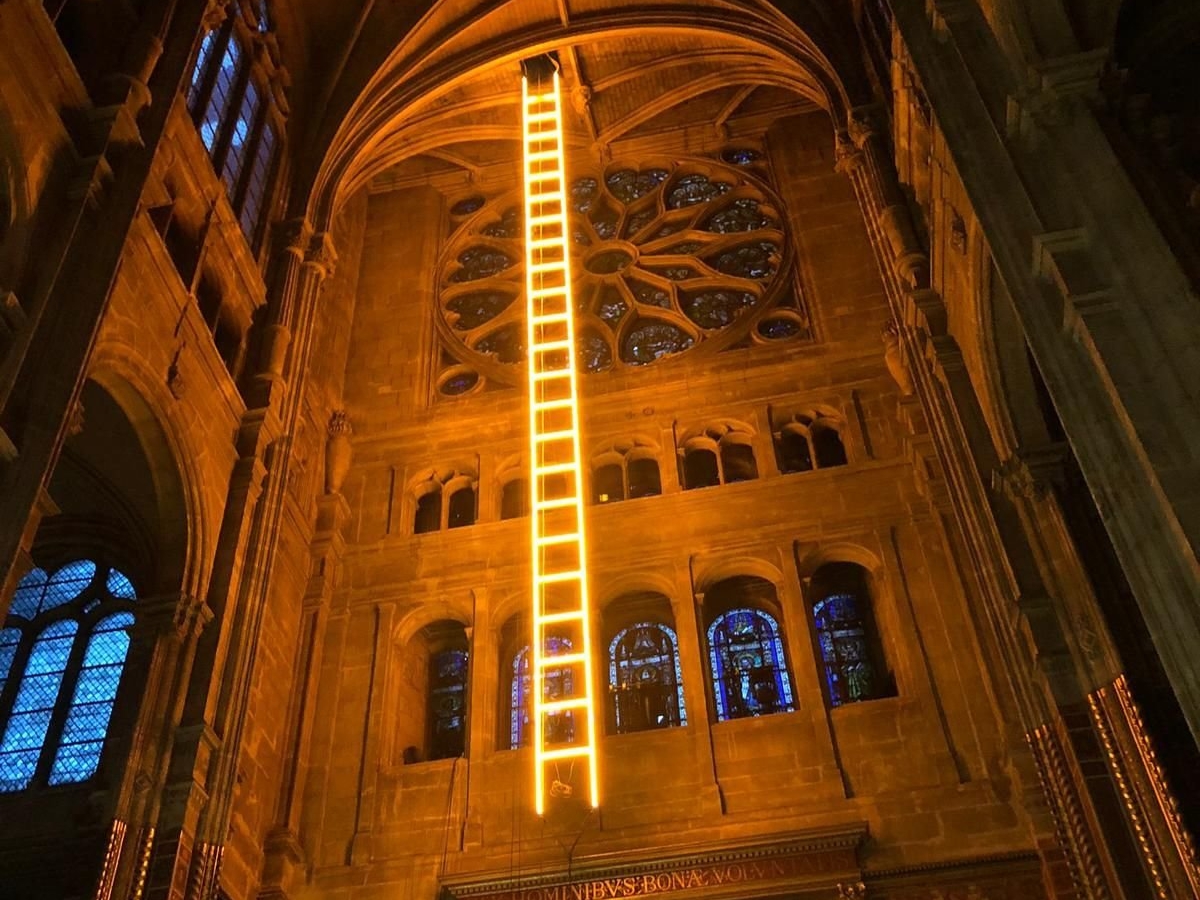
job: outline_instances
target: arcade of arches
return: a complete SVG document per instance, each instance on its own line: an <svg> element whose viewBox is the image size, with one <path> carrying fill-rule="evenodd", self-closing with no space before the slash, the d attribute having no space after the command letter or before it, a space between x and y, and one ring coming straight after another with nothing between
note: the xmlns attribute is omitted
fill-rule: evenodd
<svg viewBox="0 0 1200 900"><path fill-rule="evenodd" d="M1188 0L660 0L353 0L0 1L0 895L11 900L606 900L619 897L1131 900L1200 897L1200 564L1200 112L1195 93L1200 11ZM530 517L520 102L521 60L550 53L561 75L590 579L590 631L548 630L545 645L590 657L597 698L600 807L586 805L580 772L563 760L544 816L533 813L533 695L567 696L580 670L530 662ZM547 741L568 741L582 725L570 710L547 718Z"/></svg>

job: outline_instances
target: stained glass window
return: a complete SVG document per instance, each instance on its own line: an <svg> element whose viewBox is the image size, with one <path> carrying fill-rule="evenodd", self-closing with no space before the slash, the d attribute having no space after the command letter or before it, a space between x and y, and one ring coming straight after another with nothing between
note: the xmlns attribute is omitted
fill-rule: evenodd
<svg viewBox="0 0 1200 900"><path fill-rule="evenodd" d="M464 753L466 726L466 697L468 662L467 650L451 648L434 653L430 658L429 719L430 724L429 759L440 759L460 756Z"/></svg>
<svg viewBox="0 0 1200 900"><path fill-rule="evenodd" d="M36 782L58 784L81 782L96 774L129 645L127 630L133 623L132 605L135 595L131 581L120 571L82 560L66 564L53 573L35 568L18 584L0 642L0 793L23 790Z"/></svg>
<svg viewBox="0 0 1200 900"><path fill-rule="evenodd" d="M236 40L230 39L227 43L209 100L199 127L201 138L206 149L211 153L215 152L217 139L231 102L240 70L241 56L240 48Z"/></svg>
<svg viewBox="0 0 1200 900"><path fill-rule="evenodd" d="M865 573L859 566L848 563L832 563L821 567L812 578L812 590L817 598L812 605L814 629L830 703L833 706L894 695L892 683L882 665L882 657L872 614Z"/></svg>
<svg viewBox="0 0 1200 900"><path fill-rule="evenodd" d="M609 663L610 717L617 733L625 733L687 724L676 635L672 629L661 623L643 622L624 628L615 635L609 645Z"/></svg>
<svg viewBox="0 0 1200 900"><path fill-rule="evenodd" d="M243 232L249 240L253 241L258 232L258 225L274 160L275 142L275 132L271 124L264 124L254 154L254 161L250 170L242 202L242 207L239 219Z"/></svg>
<svg viewBox="0 0 1200 900"><path fill-rule="evenodd" d="M773 617L765 611L753 608L736 608L717 616L710 626L707 633L713 691L719 721L795 710L791 685L778 625Z"/></svg>
<svg viewBox="0 0 1200 900"><path fill-rule="evenodd" d="M524 646L513 658L511 669L510 702L510 735L509 748L516 749L526 745L532 735L530 719L530 700L531 678L529 658L531 648ZM545 700L550 701L565 697L573 696L573 671L570 666L545 668L543 679ZM548 743L563 743L573 741L574 727L572 713L568 711L547 717L546 734ZM572 649L572 642L566 638L554 636L546 636L546 653L555 655L568 652Z"/></svg>
<svg viewBox="0 0 1200 900"><path fill-rule="evenodd" d="M259 93L253 82L248 82L245 88L237 115L233 122L222 173L222 178L226 186L226 191L233 202L248 152L259 105Z"/></svg>
<svg viewBox="0 0 1200 900"><path fill-rule="evenodd" d="M218 31L210 30L202 40L190 78L187 100L189 110L194 114L204 90L204 84L212 56L218 41Z"/></svg>
<svg viewBox="0 0 1200 900"><path fill-rule="evenodd" d="M742 345L762 321L764 312L777 315L783 302L799 307L788 276L792 263L778 200L752 170L720 161L691 159L660 167L619 160L603 169L583 172L569 184L569 229L575 250L571 272L576 311L578 367L591 374L649 365L707 343L713 350ZM458 217L441 259L438 283L443 369L435 376L440 387L447 373L462 364L480 373L480 382L517 385L523 377L523 304L513 302L523 283L523 209L516 196L498 198L480 214ZM780 338L800 332L790 322L769 331ZM759 346L768 338L754 336Z"/></svg>

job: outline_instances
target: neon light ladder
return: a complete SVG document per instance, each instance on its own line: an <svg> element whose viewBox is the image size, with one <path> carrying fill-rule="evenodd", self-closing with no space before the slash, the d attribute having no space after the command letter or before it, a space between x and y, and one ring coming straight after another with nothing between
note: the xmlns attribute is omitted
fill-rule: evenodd
<svg viewBox="0 0 1200 900"><path fill-rule="evenodd" d="M544 813L547 789L552 796L570 796L575 765L586 765L590 805L599 806L594 702L579 438L579 418L575 366L575 345L559 78L547 56L525 62L522 83L522 112L524 147L527 340L529 366L533 576L532 609L533 635L530 654L536 813ZM548 674L555 675L560 691L552 700L546 696Z"/></svg>

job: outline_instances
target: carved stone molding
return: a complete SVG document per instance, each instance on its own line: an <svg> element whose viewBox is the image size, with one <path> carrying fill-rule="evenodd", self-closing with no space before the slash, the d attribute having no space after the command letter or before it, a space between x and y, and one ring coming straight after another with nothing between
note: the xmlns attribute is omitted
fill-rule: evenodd
<svg viewBox="0 0 1200 900"><path fill-rule="evenodd" d="M1019 500L1032 501L1045 499L1053 488L1062 484L1064 477L1063 467L1066 457L1066 447L1062 444L1056 443L1039 447L1020 448L992 472L992 489L1006 495L1015 501Z"/></svg>
<svg viewBox="0 0 1200 900"><path fill-rule="evenodd" d="M110 900L127 829L126 823L120 819L114 819L110 827L106 849L93 900Z"/></svg>
<svg viewBox="0 0 1200 900"><path fill-rule="evenodd" d="M1054 820L1058 842L1066 859L1078 896L1084 900L1111 900L1112 896L1095 849L1093 836L1085 814L1079 786L1064 751L1062 739L1053 724L1044 724L1025 736L1033 755L1044 795Z"/></svg>
<svg viewBox="0 0 1200 900"><path fill-rule="evenodd" d="M1193 840L1179 814L1177 802L1166 780L1153 745L1125 677L1121 675L1109 686L1102 687L1088 695L1089 709L1113 780L1126 811L1129 826L1142 856L1144 867L1158 897L1162 899L1200 895L1200 872Z"/></svg>

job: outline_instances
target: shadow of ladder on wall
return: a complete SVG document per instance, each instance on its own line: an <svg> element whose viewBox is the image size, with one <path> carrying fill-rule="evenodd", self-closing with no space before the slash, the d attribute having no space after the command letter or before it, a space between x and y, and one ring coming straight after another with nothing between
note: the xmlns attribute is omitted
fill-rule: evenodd
<svg viewBox="0 0 1200 900"><path fill-rule="evenodd" d="M594 698L591 663L575 347L559 76L552 57L544 56L523 62L522 113L524 148L527 330L530 400L533 578L531 661L535 768L535 809L540 816L545 810L546 797L571 797L582 786L576 774L577 763L585 766L589 805L598 807Z"/></svg>

